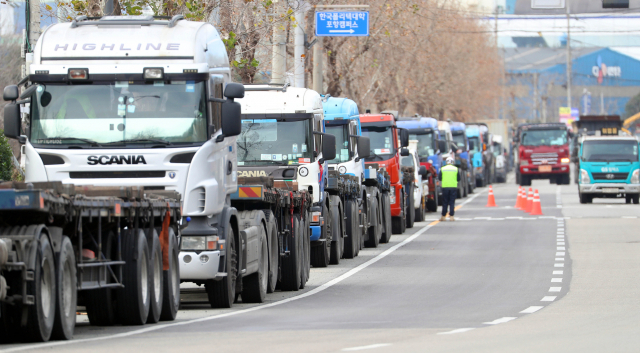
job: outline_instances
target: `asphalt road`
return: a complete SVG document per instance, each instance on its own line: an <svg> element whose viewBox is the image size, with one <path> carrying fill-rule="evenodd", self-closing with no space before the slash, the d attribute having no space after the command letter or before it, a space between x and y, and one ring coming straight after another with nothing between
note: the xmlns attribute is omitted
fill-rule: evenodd
<svg viewBox="0 0 640 353"><path fill-rule="evenodd" d="M487 208L487 190L482 190L459 205L455 222L438 222L439 215L429 215L430 221L418 223L404 235L393 237L391 243L362 251L359 257L325 269L312 269L311 279L304 291L269 295L267 303L260 305L237 304L230 310L212 310L205 301L203 289L185 285L183 289L183 305L176 322L136 327L93 327L86 324L86 316L79 316L75 340L37 345L1 345L0 350L71 351L181 351L217 350L223 352L271 351L288 352L326 352L362 350L376 352L446 351L450 352L577 351L640 351L640 237L638 233L640 206L609 199L589 205L579 205L576 185L556 186L544 181L534 181L533 187L539 189L544 216L530 216L514 208L518 188L512 182L494 186L497 208Z"/></svg>

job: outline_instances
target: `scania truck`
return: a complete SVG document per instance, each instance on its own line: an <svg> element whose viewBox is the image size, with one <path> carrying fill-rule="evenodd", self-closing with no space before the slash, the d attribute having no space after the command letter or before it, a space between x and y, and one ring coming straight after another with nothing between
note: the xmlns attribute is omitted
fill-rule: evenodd
<svg viewBox="0 0 640 353"><path fill-rule="evenodd" d="M397 123L399 127L407 129L409 133L409 139L417 141L417 146L416 150L419 158L420 164L426 168L428 172L428 177L429 195L426 201L426 211L433 212L437 212L437 208L439 204L439 195L441 195L441 190L437 176L443 163L442 154L439 149L440 132L438 129L438 123L436 119L424 117L413 117L409 118L400 118Z"/></svg>
<svg viewBox="0 0 640 353"><path fill-rule="evenodd" d="M335 171L340 175L353 177L356 185L352 186L358 193L342 193L342 202L345 207L346 215L345 219L346 231L344 254L344 258L352 258L358 254L360 247L366 245L377 246L375 239L383 229L384 216L382 212L384 204L389 204L389 184L385 174L371 166L365 170L364 159L370 156L370 139L363 136L357 104L352 100L345 98L324 97L323 102L326 132L335 136L339 152L334 159L330 161L329 169Z"/></svg>
<svg viewBox="0 0 640 353"><path fill-rule="evenodd" d="M546 179L553 183L560 184L570 184L570 165L569 132L565 123L546 123L544 124L527 124L518 126L518 135L514 137L514 142L517 143L518 151L516 165L516 182L524 186L531 185L532 179Z"/></svg>
<svg viewBox="0 0 640 353"><path fill-rule="evenodd" d="M203 267L214 281L216 306L229 307L235 298L235 282L252 276L251 261L234 262L254 239L242 238L238 211L230 204L230 195L237 191L236 135L240 133L240 105L233 100L244 96L243 86L230 83L230 68L224 44L212 24L186 21L179 15L165 21L151 16L108 16L93 20L82 16L69 23L54 24L45 30L27 57L28 75L19 84L24 90L19 96L17 86L5 91L4 98L12 101L5 113L5 134L20 141L27 186L39 182L59 182L75 186L75 194L117 197L126 202L141 202L150 194L175 195L180 201L182 213L171 207L171 215L152 221L159 210L135 211L120 222L95 218L104 214L89 209L79 217L73 233L52 234L57 230L49 229L48 233L53 244L45 253L59 250L56 239L70 238L77 262L86 264L78 268L78 303L85 306L91 324L108 325L117 323L138 324L156 321L158 317L174 319L180 302L180 280L203 280ZM41 316L39 300L29 283L26 294L21 292L22 304L31 305L35 299L34 320L49 320L46 313ZM9 232L12 250L19 254L20 237L43 237L32 229L25 232L13 229ZM125 195L112 189L125 190L130 186L138 186L142 193ZM31 204L31 197L17 195L13 205ZM80 187L107 188L103 193L76 190ZM47 262L36 262L35 277L39 276ZM124 206L113 200L113 210L105 213L122 211ZM81 218L93 214L93 224L85 226ZM163 249L162 266L158 267L157 248ZM38 218L45 224L56 221L56 209L52 219ZM65 309L74 317L75 307ZM70 195L59 190L51 195ZM260 286L246 287L256 293ZM161 245L157 233L165 234ZM36 340L47 340L43 333ZM40 190L51 190L45 184ZM135 204L126 209L142 207ZM23 105L21 119L19 105Z"/></svg>
<svg viewBox="0 0 640 353"><path fill-rule="evenodd" d="M400 155L408 156L409 133L406 129L398 128L396 124L398 113L393 111L376 114L361 114L360 119L362 126L362 135L370 138L370 155L365 160L365 167L384 168L390 176L390 187L389 200L383 199L382 211L383 221L382 234L374 236L373 241L377 242L380 235L380 242L385 243L389 242L392 234L403 234L407 226L407 220L406 199L410 193L404 187L400 161Z"/></svg>

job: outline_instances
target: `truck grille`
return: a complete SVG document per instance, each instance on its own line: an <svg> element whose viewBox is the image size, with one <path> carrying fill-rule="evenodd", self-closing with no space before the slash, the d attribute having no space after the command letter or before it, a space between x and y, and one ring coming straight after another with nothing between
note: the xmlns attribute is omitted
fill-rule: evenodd
<svg viewBox="0 0 640 353"><path fill-rule="evenodd" d="M558 162L558 154L556 153L535 153L531 155L532 164L534 165L549 164L557 164Z"/></svg>
<svg viewBox="0 0 640 353"><path fill-rule="evenodd" d="M628 176L628 173L592 173L594 180L626 180Z"/></svg>
<svg viewBox="0 0 640 353"><path fill-rule="evenodd" d="M164 178L167 172L163 171L115 171L111 172L103 171L98 171L94 172L70 172L69 175L71 179L92 179L123 178Z"/></svg>

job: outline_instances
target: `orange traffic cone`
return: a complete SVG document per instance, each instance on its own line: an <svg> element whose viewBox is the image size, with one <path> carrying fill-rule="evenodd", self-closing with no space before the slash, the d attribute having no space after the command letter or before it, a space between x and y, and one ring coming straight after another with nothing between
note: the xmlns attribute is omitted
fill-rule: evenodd
<svg viewBox="0 0 640 353"><path fill-rule="evenodd" d="M532 209L530 213L530 215L543 215L543 214L541 210L541 205L538 190L536 189L534 193L534 197L532 205Z"/></svg>
<svg viewBox="0 0 640 353"><path fill-rule="evenodd" d="M530 213L532 208L533 198L533 193L532 188L529 188L529 190L526 199L526 203L523 209L526 213Z"/></svg>
<svg viewBox="0 0 640 353"><path fill-rule="evenodd" d="M494 195L491 184L490 186L489 184L489 189L488 202L486 206L487 207L497 207L495 200Z"/></svg>
<svg viewBox="0 0 640 353"><path fill-rule="evenodd" d="M522 204L521 200L522 196L522 187L520 186L519 185L518 192L516 203L514 208L516 209L520 209L522 208Z"/></svg>

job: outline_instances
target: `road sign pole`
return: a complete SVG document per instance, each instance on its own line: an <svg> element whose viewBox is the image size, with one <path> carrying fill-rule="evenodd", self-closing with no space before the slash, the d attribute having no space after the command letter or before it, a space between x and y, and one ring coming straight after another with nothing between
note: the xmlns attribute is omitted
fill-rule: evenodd
<svg viewBox="0 0 640 353"><path fill-rule="evenodd" d="M313 49L313 90L323 95L323 58L324 54L323 41L323 37L317 37L317 41Z"/></svg>
<svg viewBox="0 0 640 353"><path fill-rule="evenodd" d="M298 10L295 15L295 18L297 22L294 33L295 33L294 42L294 86L303 88L305 85L305 41L303 29L305 25L304 11L302 2L298 1Z"/></svg>

